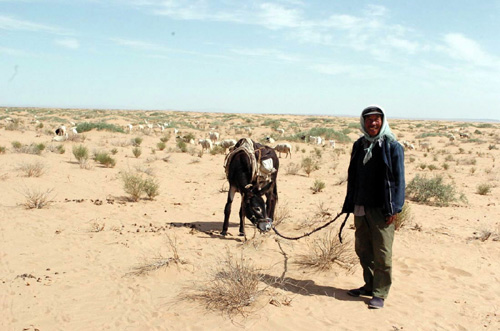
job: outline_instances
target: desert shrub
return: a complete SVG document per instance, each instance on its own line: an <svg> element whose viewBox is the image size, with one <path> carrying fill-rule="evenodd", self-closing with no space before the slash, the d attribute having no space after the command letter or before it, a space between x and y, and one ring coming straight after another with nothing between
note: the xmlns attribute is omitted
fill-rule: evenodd
<svg viewBox="0 0 500 331"><path fill-rule="evenodd" d="M166 147L166 143L161 141L156 145L158 149L158 150L163 151Z"/></svg>
<svg viewBox="0 0 500 331"><path fill-rule="evenodd" d="M114 149L110 149L112 150L110 151L112 155L116 155L118 153L118 149L116 148L112 148Z"/></svg>
<svg viewBox="0 0 500 331"><path fill-rule="evenodd" d="M424 163L420 163L422 164L419 164L419 168L423 170L428 166Z"/></svg>
<svg viewBox="0 0 500 331"><path fill-rule="evenodd" d="M123 128L119 126L112 124L101 122L96 123L82 122L83 123L79 123L76 127L77 132L80 133L91 131L92 129L96 129L99 131L105 130L106 131L125 133Z"/></svg>
<svg viewBox="0 0 500 331"><path fill-rule="evenodd" d="M138 158L142 153L142 151L140 147L134 147L132 150L132 155L133 153L134 157Z"/></svg>
<svg viewBox="0 0 500 331"><path fill-rule="evenodd" d="M114 167L116 164L116 160L111 157L107 152L96 152L94 156L94 160L100 164L104 165L106 167Z"/></svg>
<svg viewBox="0 0 500 331"><path fill-rule="evenodd" d="M210 150L210 154L213 155L221 154L225 154L225 150L222 146L218 145L216 145Z"/></svg>
<svg viewBox="0 0 500 331"><path fill-rule="evenodd" d="M436 165L432 164L431 163L428 167L428 168L430 171L437 170L438 168Z"/></svg>
<svg viewBox="0 0 500 331"><path fill-rule="evenodd" d="M174 235L174 240L167 234L166 236L168 244L173 255L172 257L165 258L160 254L156 257L151 260L144 263L138 266L134 267L133 271L129 272L128 275L141 276L146 275L150 273L162 269L160 268L168 267L171 263L175 263L177 265L188 263L179 257L177 246L177 239Z"/></svg>
<svg viewBox="0 0 500 331"><path fill-rule="evenodd" d="M131 144L136 147L140 146L143 141L143 138L141 137L136 137L131 139Z"/></svg>
<svg viewBox="0 0 500 331"><path fill-rule="evenodd" d="M411 223L411 219L412 217L411 212L411 208L409 204L405 203L402 208L401 212L397 214L395 221L394 219L395 230L398 230L406 225Z"/></svg>
<svg viewBox="0 0 500 331"><path fill-rule="evenodd" d="M259 284L262 279L261 275L255 267L246 259L242 255L240 259L236 259L228 252L225 260L215 264L214 268L211 272L207 281L198 286L198 293L189 297L193 299L199 300L205 303L208 309L218 310L229 315L236 313L244 314L246 309L262 294L262 290L259 290Z"/></svg>
<svg viewBox="0 0 500 331"><path fill-rule="evenodd" d="M318 179L316 179L311 189L313 192L314 193L318 193L322 191L325 187L326 186L324 182Z"/></svg>
<svg viewBox="0 0 500 331"><path fill-rule="evenodd" d="M275 210L274 214L273 225L277 226L283 222L287 219L289 219L292 215L288 203L284 202L285 203L278 203Z"/></svg>
<svg viewBox="0 0 500 331"><path fill-rule="evenodd" d="M491 192L492 185L485 183L482 184L480 184L477 186L476 193L480 195L486 195Z"/></svg>
<svg viewBox="0 0 500 331"><path fill-rule="evenodd" d="M25 208L30 209L41 209L50 206L52 202L50 195L54 189L48 189L44 191L37 189L33 189L25 188L22 193L26 199L23 204Z"/></svg>
<svg viewBox="0 0 500 331"><path fill-rule="evenodd" d="M168 142L169 138L170 140L171 135L170 131L168 134L166 134L161 137L160 136L160 141L164 143Z"/></svg>
<svg viewBox="0 0 500 331"><path fill-rule="evenodd" d="M410 163L416 162L414 161L416 160L415 157L410 157L409 160Z"/></svg>
<svg viewBox="0 0 500 331"><path fill-rule="evenodd" d="M143 190L148 197L148 198L152 200L153 199L157 196L159 195L159 183L157 179L155 178L149 177L145 179L143 184L144 186Z"/></svg>
<svg viewBox="0 0 500 331"><path fill-rule="evenodd" d="M346 243L340 243L337 236L337 232L332 230L328 232L321 237L313 240L308 241L308 252L297 256L297 260L293 263L303 267L309 268L315 271L324 271L332 269L336 264L348 271L352 271L357 264L357 259L352 248Z"/></svg>
<svg viewBox="0 0 500 331"><path fill-rule="evenodd" d="M72 151L75 158L77 160L81 167L85 166L89 157L89 152L87 148L83 145L79 145L77 146L73 146L73 147Z"/></svg>
<svg viewBox="0 0 500 331"><path fill-rule="evenodd" d="M0 146L0 154L5 154L6 152L6 147L4 146Z"/></svg>
<svg viewBox="0 0 500 331"><path fill-rule="evenodd" d="M445 161L449 162L454 161L454 157L450 154L451 155L447 155L445 158Z"/></svg>
<svg viewBox="0 0 500 331"><path fill-rule="evenodd" d="M123 183L123 187L126 193L130 195L132 201L138 201L144 190L144 182L143 178L140 174L136 174L129 172L125 172L121 174L121 178Z"/></svg>
<svg viewBox="0 0 500 331"><path fill-rule="evenodd" d="M319 165L318 162L309 157L307 157L302 159L301 167L302 167L308 176L314 171L318 170L319 169Z"/></svg>
<svg viewBox="0 0 500 331"><path fill-rule="evenodd" d="M302 165L291 162L285 167L285 173L288 175L297 175L301 168L301 166Z"/></svg>
<svg viewBox="0 0 500 331"><path fill-rule="evenodd" d="M452 202L457 200L455 187L452 185L443 183L443 178L439 175L429 179L425 177L422 177L417 174L407 186L407 195L414 201L426 204L442 206L447 206Z"/></svg>
<svg viewBox="0 0 500 331"><path fill-rule="evenodd" d="M177 145L177 146L181 152L185 153L186 151L187 153L187 146L186 142L185 142L182 140L178 140Z"/></svg>
<svg viewBox="0 0 500 331"><path fill-rule="evenodd" d="M45 170L45 165L41 162L37 161L37 162L21 164L18 169L23 172L26 177L39 177L44 174Z"/></svg>
<svg viewBox="0 0 500 331"><path fill-rule="evenodd" d="M449 168L449 164L447 163L443 163L443 165L442 166L444 170L448 170Z"/></svg>
<svg viewBox="0 0 500 331"><path fill-rule="evenodd" d="M488 147L489 150L496 150L497 149L496 145L491 145L491 143Z"/></svg>

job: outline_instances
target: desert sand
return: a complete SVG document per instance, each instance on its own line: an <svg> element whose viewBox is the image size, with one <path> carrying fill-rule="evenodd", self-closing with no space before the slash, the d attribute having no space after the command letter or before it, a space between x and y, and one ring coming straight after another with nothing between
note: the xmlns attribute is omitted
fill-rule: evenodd
<svg viewBox="0 0 500 331"><path fill-rule="evenodd" d="M499 171L500 123L390 119L391 128L400 141L406 140L416 148L405 150L406 184L417 176L441 176L446 184L453 185L459 198L446 206L412 201L408 196L409 217L396 233L393 262L393 285L383 310L367 309L368 298L347 296L346 291L362 285L361 269L356 263L351 271L335 263L330 270L319 271L296 263L301 256L310 252L314 241L327 235L336 236L341 220L306 238L295 241L280 239L274 232L260 233L246 219L246 238L238 236L239 194L233 203L228 237L220 236L228 187L223 166L225 154L202 153L196 139L206 138L209 131L218 131L223 139L249 137L262 143L267 135L292 145L292 157L281 157L277 183L279 197L277 230L289 236L298 236L322 224L340 211L345 196L347 171L352 143L359 137L357 113L351 117L204 113L164 111L10 108L0 110L0 216L0 330L364 330L498 330L500 326L500 205ZM214 276L214 271L228 259L228 254L251 265L259 273L258 294L248 305L232 312L208 306L198 295ZM128 172L157 180L159 194L151 199L144 195L134 202L124 190L122 174ZM328 128L345 134L351 141L336 141L335 148L285 138L313 129ZM53 141L54 131L59 125L77 126L86 123L107 123L125 132L94 128L60 142ZM82 167L73 154L73 146L85 145L91 155L98 151L107 151L116 162L115 167L106 167L91 159ZM290 170L308 156L316 160L319 168L308 175L302 168L295 174ZM353 253L353 219L351 215L343 232L344 244ZM196 144L187 143L185 153L179 149L174 128L179 136L194 135ZM29 208L27 199L38 192L48 205ZM141 155L134 157L131 140L141 137ZM325 187L319 192L312 192L315 181L323 182ZM45 149L33 154L32 144L43 144ZM169 137L163 150L157 148L161 137ZM154 270L147 269L159 260L165 263ZM30 168L38 168L42 174L29 175ZM283 137L275 131L278 126L286 131ZM163 132L157 124L170 122ZM479 194L480 184L489 188ZM134 126L132 133L125 126L130 123ZM470 137L460 137L459 133L468 133ZM148 129L145 121L155 126ZM419 143L428 142L426 149Z"/></svg>

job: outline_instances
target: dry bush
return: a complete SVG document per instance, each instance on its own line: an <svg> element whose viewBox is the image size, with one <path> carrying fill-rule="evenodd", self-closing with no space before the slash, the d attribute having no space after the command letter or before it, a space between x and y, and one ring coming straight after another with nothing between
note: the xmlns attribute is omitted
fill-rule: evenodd
<svg viewBox="0 0 500 331"><path fill-rule="evenodd" d="M404 226L410 224L411 222L412 217L411 213L411 209L410 205L406 202L402 207L402 211L398 214L397 215L395 220L394 221L395 226L395 230L398 230Z"/></svg>
<svg viewBox="0 0 500 331"><path fill-rule="evenodd" d="M482 183L484 184L479 184L476 189L476 193L480 195L486 195L491 192L491 189L493 186L487 183Z"/></svg>
<svg viewBox="0 0 500 331"><path fill-rule="evenodd" d="M297 259L294 264L317 271L324 271L332 269L336 264L349 272L352 271L357 264L357 259L354 253L354 250L348 242L340 243L336 231L331 230L321 237L308 242L308 252L305 254L298 255Z"/></svg>
<svg viewBox="0 0 500 331"><path fill-rule="evenodd" d="M37 162L29 163L25 163L21 164L18 168L19 171L23 172L26 177L39 177L45 173L45 166L42 162L36 161Z"/></svg>
<svg viewBox="0 0 500 331"><path fill-rule="evenodd" d="M134 267L132 271L128 273L128 275L139 276L143 276L155 271L159 270L164 267L168 267L171 263L175 263L177 266L188 263L179 257L177 246L177 239L174 235L174 240L167 234L167 243L174 256L166 258L160 254L156 257L145 263Z"/></svg>
<svg viewBox="0 0 500 331"><path fill-rule="evenodd" d="M273 226L277 226L283 222L291 217L291 212L287 202L286 201L284 202L278 202L274 213Z"/></svg>
<svg viewBox="0 0 500 331"><path fill-rule="evenodd" d="M48 189L44 191L37 189L33 189L25 188L21 193L26 199L23 204L27 209L41 209L50 206L53 202L50 196L54 189Z"/></svg>
<svg viewBox="0 0 500 331"><path fill-rule="evenodd" d="M301 166L300 164L296 164L292 162L291 162L286 166L285 170L285 174L288 175L297 175L301 168Z"/></svg>
<svg viewBox="0 0 500 331"><path fill-rule="evenodd" d="M319 170L319 162L316 160L311 159L313 158L307 157L302 159L301 167L308 176L310 176L310 173L314 171Z"/></svg>
<svg viewBox="0 0 500 331"><path fill-rule="evenodd" d="M198 285L196 294L188 295L188 298L203 302L208 309L218 310L229 315L237 313L244 315L249 307L255 302L262 292L259 288L259 283L263 280L263 276L242 256L238 259L234 258L228 251L225 260L216 263L214 269L210 271L209 279Z"/></svg>

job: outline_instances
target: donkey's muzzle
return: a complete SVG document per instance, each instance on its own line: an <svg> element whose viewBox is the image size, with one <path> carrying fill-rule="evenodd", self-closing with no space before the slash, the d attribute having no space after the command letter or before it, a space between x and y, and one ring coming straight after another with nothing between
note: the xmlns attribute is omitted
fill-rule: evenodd
<svg viewBox="0 0 500 331"><path fill-rule="evenodd" d="M257 226L259 230L263 232L267 232L267 231L271 230L272 226L272 219L270 218L265 218L267 219L263 219L259 220Z"/></svg>

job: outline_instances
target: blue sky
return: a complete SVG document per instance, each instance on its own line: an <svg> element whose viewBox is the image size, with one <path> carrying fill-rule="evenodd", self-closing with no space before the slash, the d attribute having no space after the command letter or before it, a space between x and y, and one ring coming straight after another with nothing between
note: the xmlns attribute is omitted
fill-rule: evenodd
<svg viewBox="0 0 500 331"><path fill-rule="evenodd" d="M410 1L391 0L383 1L311 1L289 0L261 1L92 0L0 0L0 106L165 110L318 115L358 115L365 106L375 103L383 106L388 116L400 118L480 119L500 120L500 0Z"/></svg>

